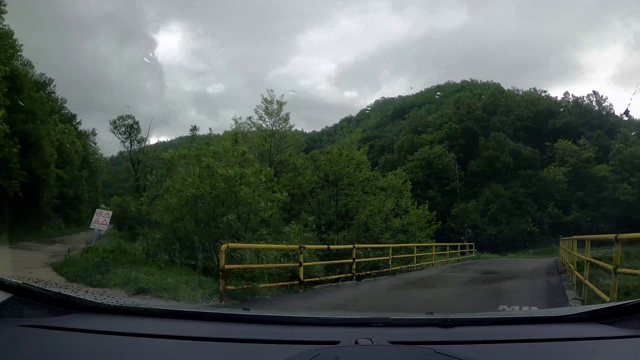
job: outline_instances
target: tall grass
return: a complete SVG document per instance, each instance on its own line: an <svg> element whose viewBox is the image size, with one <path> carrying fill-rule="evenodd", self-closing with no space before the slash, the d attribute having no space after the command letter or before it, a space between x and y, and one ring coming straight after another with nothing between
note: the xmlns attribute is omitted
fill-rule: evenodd
<svg viewBox="0 0 640 360"><path fill-rule="evenodd" d="M617 301L640 299L640 277L629 275L618 275L618 284ZM594 264L590 264L589 281L608 296L610 295L611 281L611 272ZM640 269L640 248L636 247L630 247L626 248L623 246L620 268ZM612 249L604 249L600 251L592 252L592 257L598 260L611 264L613 260ZM586 304L594 304L605 303L602 299L590 289L587 289L587 295ZM582 275L584 272L584 262L580 259L577 260L577 269ZM576 291L581 295L583 285L581 281L577 280Z"/></svg>
<svg viewBox="0 0 640 360"><path fill-rule="evenodd" d="M108 235L95 245L84 249L79 253L68 256L63 260L52 265L53 269L69 281L97 288L114 288L121 289L132 295L146 295L163 299L190 302L210 302L214 300L218 291L216 281L186 267L175 265L161 259L148 259L136 244L124 241L113 235Z"/></svg>

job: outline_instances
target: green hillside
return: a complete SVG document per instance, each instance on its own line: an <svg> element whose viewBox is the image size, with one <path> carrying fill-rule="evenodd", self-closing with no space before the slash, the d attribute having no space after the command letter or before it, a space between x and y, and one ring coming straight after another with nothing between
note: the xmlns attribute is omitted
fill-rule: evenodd
<svg viewBox="0 0 640 360"><path fill-rule="evenodd" d="M447 83L431 87L412 95L380 99L356 114L322 130L308 133L289 131L289 136L298 138L304 143L294 157L305 163L329 154L334 149L350 146L366 155L367 165L378 176L399 176L410 182L412 200L434 212L439 225L435 237L449 241L465 238L476 242L480 250L496 252L510 251L554 242L557 236L570 234L637 231L638 217L635 205L639 199L640 145L634 133L639 127L635 120L625 121L615 114L604 96L594 92L583 97L567 94L557 99L543 90L505 89L498 83L471 81ZM186 137L156 145L159 151L190 148ZM278 196L284 196L286 206L278 210L297 208L303 204L291 204L297 184L287 189L281 188ZM223 142L237 135L232 130L216 138L215 143ZM116 157L109 160L108 169L126 165ZM108 176L103 184L105 190L110 188ZM356 237L349 236L345 241L362 241ZM380 190L364 187L363 192ZM284 217L289 222L300 218ZM312 209L298 209L302 214ZM198 135L197 140L211 135ZM346 164L346 159L336 160Z"/></svg>

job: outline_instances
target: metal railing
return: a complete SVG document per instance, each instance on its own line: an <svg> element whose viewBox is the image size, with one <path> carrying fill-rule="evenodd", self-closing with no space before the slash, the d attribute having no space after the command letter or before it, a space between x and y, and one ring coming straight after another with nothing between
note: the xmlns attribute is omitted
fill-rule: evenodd
<svg viewBox="0 0 640 360"><path fill-rule="evenodd" d="M365 244L343 245L277 245L230 243L221 245L219 267L220 301L224 302L226 298L226 291L247 288L262 288L298 285L302 291L305 283L325 281L346 278L351 278L355 281L357 276L374 274L383 272L390 273L395 270L408 269L415 270L422 266L454 262L474 257L475 253L474 243L434 243L412 244ZM229 270L244 269L276 269L278 268L298 268L297 276L295 280L244 285L228 285L229 275ZM292 251L296 252L298 262L235 264L228 264L228 252L233 249L273 250ZM350 271L331 275L305 278L305 268L317 266L334 265L339 264L350 264ZM332 252L338 250L351 250L348 257L323 261L317 261L317 256L311 261L305 261L305 255L310 251L317 251ZM358 263L387 262L382 268L371 270L358 271ZM401 264L394 264L395 259L412 259L409 263ZM378 253L370 251L363 253L367 249L378 249ZM385 250L385 255L378 254Z"/></svg>
<svg viewBox="0 0 640 360"><path fill-rule="evenodd" d="M621 263L622 245L623 242L640 242L640 233L631 233L629 234L618 234L588 235L560 238L559 249L559 255L561 263L570 277L573 284L577 287L577 280L582 281L581 298L584 305L587 301L588 289L590 289L599 297L606 302L618 301L618 294L619 274L640 276L640 270L620 267ZM608 295L605 293L606 289L602 290L590 281L591 264L610 272L611 282ZM613 244L612 248L600 248L600 250L612 249L612 263L608 263L597 259L593 257L592 246L593 242L604 243L608 242ZM578 266L578 259L582 259L582 274Z"/></svg>

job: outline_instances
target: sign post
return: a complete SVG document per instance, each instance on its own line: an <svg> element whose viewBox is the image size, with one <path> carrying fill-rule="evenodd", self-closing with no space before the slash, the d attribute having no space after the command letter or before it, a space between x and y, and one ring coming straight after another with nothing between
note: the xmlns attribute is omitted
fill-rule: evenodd
<svg viewBox="0 0 640 360"><path fill-rule="evenodd" d="M108 229L110 220L112 216L112 211L105 210L101 209L96 209L92 220L90 226L90 228L94 229L94 234L93 245L104 233Z"/></svg>

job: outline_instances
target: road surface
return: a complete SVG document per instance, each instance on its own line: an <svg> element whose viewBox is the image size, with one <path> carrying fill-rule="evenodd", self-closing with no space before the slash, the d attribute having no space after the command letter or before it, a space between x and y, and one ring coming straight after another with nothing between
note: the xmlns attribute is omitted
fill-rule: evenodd
<svg viewBox="0 0 640 360"><path fill-rule="evenodd" d="M40 279L63 283L66 281L49 266L55 262L63 259L65 255L79 251L93 238L93 231L88 231L81 233L53 238L39 242L22 242L9 245L0 245L0 275Z"/></svg>
<svg viewBox="0 0 640 360"><path fill-rule="evenodd" d="M257 310L283 310L296 312L329 311L427 313L455 313L522 310L562 307L569 306L564 288L555 259L493 259L469 261L393 276L318 288L303 293L283 296L266 300L250 302L242 305Z"/></svg>

